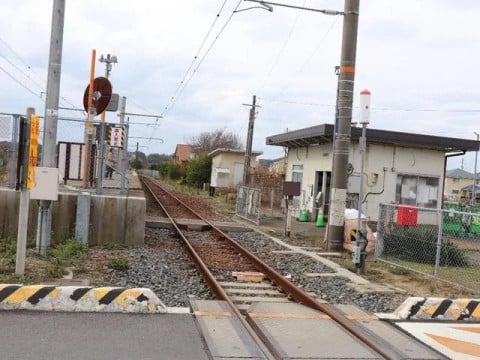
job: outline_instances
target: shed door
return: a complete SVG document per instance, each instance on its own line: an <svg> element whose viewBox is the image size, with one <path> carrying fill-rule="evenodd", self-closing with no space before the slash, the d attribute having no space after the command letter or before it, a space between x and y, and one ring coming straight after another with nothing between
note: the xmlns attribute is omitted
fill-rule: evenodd
<svg viewBox="0 0 480 360"><path fill-rule="evenodd" d="M235 162L234 167L234 175L233 177L234 185L241 184L243 180L243 174L244 164Z"/></svg>

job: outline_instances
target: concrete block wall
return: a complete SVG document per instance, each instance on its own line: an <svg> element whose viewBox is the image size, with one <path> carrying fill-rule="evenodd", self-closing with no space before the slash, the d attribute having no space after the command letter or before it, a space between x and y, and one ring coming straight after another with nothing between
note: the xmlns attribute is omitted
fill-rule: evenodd
<svg viewBox="0 0 480 360"><path fill-rule="evenodd" d="M91 205L89 225L89 245L99 245L109 243L131 246L132 245L143 245L145 230L146 202L144 196L115 196L91 195ZM77 198L77 193L60 193L58 201L52 203L52 244L58 243L74 237L75 229ZM17 234L18 213L20 193L10 189L0 189L0 239L11 237L16 238ZM28 239L35 239L36 235L38 212L37 200L31 200L29 210Z"/></svg>

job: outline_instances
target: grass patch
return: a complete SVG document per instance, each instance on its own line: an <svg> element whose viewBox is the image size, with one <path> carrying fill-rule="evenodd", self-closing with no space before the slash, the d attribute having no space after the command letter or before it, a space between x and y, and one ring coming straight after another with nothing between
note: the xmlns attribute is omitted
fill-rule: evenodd
<svg viewBox="0 0 480 360"><path fill-rule="evenodd" d="M115 270L121 271L125 271L129 269L130 268L130 264L128 259L122 256L115 256L110 259L110 267Z"/></svg>
<svg viewBox="0 0 480 360"><path fill-rule="evenodd" d="M480 266L464 266L460 267L448 266L440 266L438 272L439 280L444 280L473 290L479 293L480 289L478 278L480 278ZM414 271L422 273L432 277L434 273L434 267L429 264L424 264L412 261L400 260L396 258L388 257L382 258L382 259L398 265L398 267L406 267L410 272Z"/></svg>
<svg viewBox="0 0 480 360"><path fill-rule="evenodd" d="M67 243L60 244L54 247L50 252L50 256L56 259L64 261L67 260L82 260L86 259L87 253L87 247L80 243L75 240L71 239L66 242Z"/></svg>
<svg viewBox="0 0 480 360"><path fill-rule="evenodd" d="M389 270L392 274L404 276L412 274L411 273L411 271L405 268L400 267L396 266L393 266L389 268Z"/></svg>
<svg viewBox="0 0 480 360"><path fill-rule="evenodd" d="M60 278L67 273L65 267L62 262L58 259L57 258L53 258L46 268L46 275L52 278Z"/></svg>

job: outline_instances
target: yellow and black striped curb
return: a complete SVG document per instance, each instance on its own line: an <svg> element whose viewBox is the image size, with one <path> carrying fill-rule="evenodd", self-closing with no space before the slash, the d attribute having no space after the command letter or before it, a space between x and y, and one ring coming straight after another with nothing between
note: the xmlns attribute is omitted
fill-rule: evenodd
<svg viewBox="0 0 480 360"><path fill-rule="evenodd" d="M405 300L392 314L375 314L383 319L420 320L457 320L480 321L480 299L465 298L455 299L426 297L410 297Z"/></svg>
<svg viewBox="0 0 480 360"><path fill-rule="evenodd" d="M44 285L33 285L29 286L6 284L0 284L0 310L15 310L19 309L26 310L57 311L88 312L118 312L141 313L163 313L167 312L167 308L155 294L150 289L144 288L134 288L130 289L115 287L106 287L96 288L88 287L66 286L60 287Z"/></svg>

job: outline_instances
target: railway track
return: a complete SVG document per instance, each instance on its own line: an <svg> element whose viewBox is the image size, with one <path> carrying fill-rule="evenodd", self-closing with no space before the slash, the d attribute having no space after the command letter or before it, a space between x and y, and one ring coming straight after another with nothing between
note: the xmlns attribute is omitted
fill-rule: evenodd
<svg viewBox="0 0 480 360"><path fill-rule="evenodd" d="M385 344L380 344L366 335L357 324L349 319L332 305L320 302L288 280L221 230L151 178L142 177L141 180L145 187L161 208L165 216L169 219L215 298L226 302L231 311L245 328L248 334L257 345L266 358L276 358L273 349L268 349L256 333L242 313L252 302L263 301L281 302L293 300L311 308L322 312L329 317L362 342L385 359L393 359L389 350L385 348ZM254 273L259 272L265 275L270 282L252 283L235 282L232 272ZM203 221L209 229L203 232L183 231L178 224L178 219L191 219Z"/></svg>

